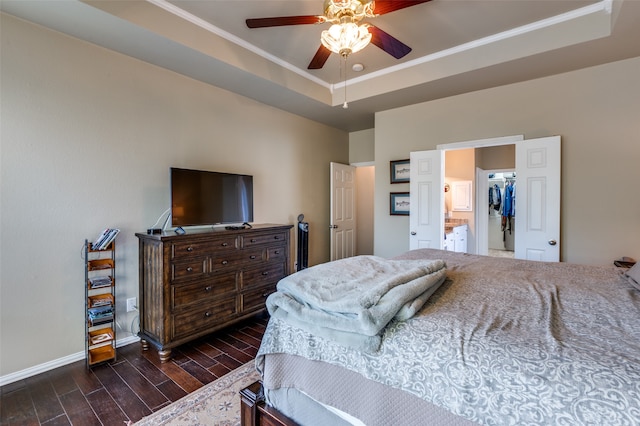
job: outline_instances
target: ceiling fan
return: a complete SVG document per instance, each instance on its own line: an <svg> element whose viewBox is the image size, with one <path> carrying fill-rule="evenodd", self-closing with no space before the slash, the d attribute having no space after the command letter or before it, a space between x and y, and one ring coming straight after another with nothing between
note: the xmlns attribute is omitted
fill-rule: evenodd
<svg viewBox="0 0 640 426"><path fill-rule="evenodd" d="M359 51L371 42L398 60L410 52L411 48L379 28L368 23L359 24L364 18L373 18L377 16L430 1L431 0L324 0L324 15L310 15L274 17L247 19L246 23L249 28L259 28L279 26L332 23L330 28L322 32L320 47L309 64L307 69L321 69L333 51L345 58L350 54Z"/></svg>

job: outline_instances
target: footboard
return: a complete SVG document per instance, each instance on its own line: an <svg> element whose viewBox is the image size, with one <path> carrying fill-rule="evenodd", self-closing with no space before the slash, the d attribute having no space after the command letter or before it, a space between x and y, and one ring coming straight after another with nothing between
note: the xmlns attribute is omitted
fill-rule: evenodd
<svg viewBox="0 0 640 426"><path fill-rule="evenodd" d="M266 405L262 384L259 380L240 391L241 399L241 426L297 426L296 423L276 410Z"/></svg>

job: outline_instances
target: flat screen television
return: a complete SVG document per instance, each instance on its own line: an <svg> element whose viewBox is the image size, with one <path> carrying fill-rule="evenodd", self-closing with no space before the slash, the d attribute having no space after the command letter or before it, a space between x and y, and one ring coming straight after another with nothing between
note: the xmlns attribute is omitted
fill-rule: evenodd
<svg viewBox="0 0 640 426"><path fill-rule="evenodd" d="M172 226L176 227L224 224L240 224L253 221L253 176L247 175L177 168L171 167L170 171L171 205Z"/></svg>

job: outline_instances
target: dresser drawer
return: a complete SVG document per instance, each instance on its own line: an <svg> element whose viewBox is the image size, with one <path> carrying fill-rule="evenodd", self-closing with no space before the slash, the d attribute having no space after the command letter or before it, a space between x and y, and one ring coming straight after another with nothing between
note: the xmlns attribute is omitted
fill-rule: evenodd
<svg viewBox="0 0 640 426"><path fill-rule="evenodd" d="M280 260L285 259L287 255L286 250L286 245L283 245L279 246L269 247L267 250L267 259L270 260Z"/></svg>
<svg viewBox="0 0 640 426"><path fill-rule="evenodd" d="M207 258L193 258L195 259L186 260L182 262L175 262L171 263L171 273L170 277L172 282L181 282L204 277L207 272Z"/></svg>
<svg viewBox="0 0 640 426"><path fill-rule="evenodd" d="M242 293L242 312L246 313L247 311L251 311L265 308L265 301L268 296L276 290L276 287L274 283L271 283L254 289L248 290Z"/></svg>
<svg viewBox="0 0 640 426"><path fill-rule="evenodd" d="M176 339L198 333L212 327L229 320L237 313L237 308L236 295L207 302L205 306L197 309L193 309L172 315L171 326L171 338Z"/></svg>
<svg viewBox="0 0 640 426"><path fill-rule="evenodd" d="M242 280L241 289L257 288L267 284L276 284L279 280L285 276L285 266L284 262L269 262L264 264L260 267L243 270L242 275Z"/></svg>
<svg viewBox="0 0 640 426"><path fill-rule="evenodd" d="M243 236L242 246L245 248L253 246L267 244L275 242L282 242L286 241L287 234L284 231L279 233L273 233L258 235L247 235Z"/></svg>
<svg viewBox="0 0 640 426"><path fill-rule="evenodd" d="M266 254L265 249L259 248L252 248L254 249L236 250L232 252L224 253L215 253L211 258L211 272L221 272L229 270L236 270L239 266L251 264L253 263L258 264L266 260Z"/></svg>
<svg viewBox="0 0 640 426"><path fill-rule="evenodd" d="M235 251L237 248L237 238L232 236L220 237L206 241L181 242L171 244L170 249L171 259L182 259L206 255L215 252Z"/></svg>
<svg viewBox="0 0 640 426"><path fill-rule="evenodd" d="M231 272L212 277L192 283L175 285L171 285L171 311L183 309L200 302L205 302L211 298L216 298L227 293L235 293L237 290L237 273Z"/></svg>

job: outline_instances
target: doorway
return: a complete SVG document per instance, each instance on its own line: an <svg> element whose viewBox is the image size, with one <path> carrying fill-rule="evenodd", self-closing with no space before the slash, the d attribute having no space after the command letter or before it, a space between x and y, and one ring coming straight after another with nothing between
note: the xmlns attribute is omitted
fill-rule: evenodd
<svg viewBox="0 0 640 426"><path fill-rule="evenodd" d="M556 136L526 140L521 136L500 138L438 145L436 150L410 152L411 164L410 193L411 198L409 243L410 249L425 247L436 248L443 248L444 200L444 151L453 149L484 148L503 146L512 146L515 152L515 168L522 184L518 192L518 211L519 219L515 223L516 232L518 236L514 258L543 261L559 261L560 195L560 137ZM486 224L486 220L477 220L483 216L488 220L485 200L488 194L488 184L485 178L477 178L475 184L477 190L474 203L475 219L471 232L477 232L473 244L477 254L481 254L488 245L486 232L482 232L483 226L475 227L476 224ZM480 163L476 157L476 169L480 170ZM479 200L482 200L482 208L478 208ZM474 237L471 233L469 241Z"/></svg>
<svg viewBox="0 0 640 426"><path fill-rule="evenodd" d="M494 257L498 257L513 258L515 249L515 209L514 200L516 177L515 171L506 171L489 172L485 175L488 182L488 209L487 230L488 240L487 255Z"/></svg>
<svg viewBox="0 0 640 426"><path fill-rule="evenodd" d="M337 163L331 163L331 215L330 234L331 246L330 259L335 260L356 255L373 255L374 209L375 177L375 167L373 163L354 163L350 165L345 165ZM348 223L342 218L349 217ZM349 180L348 184L342 181Z"/></svg>

